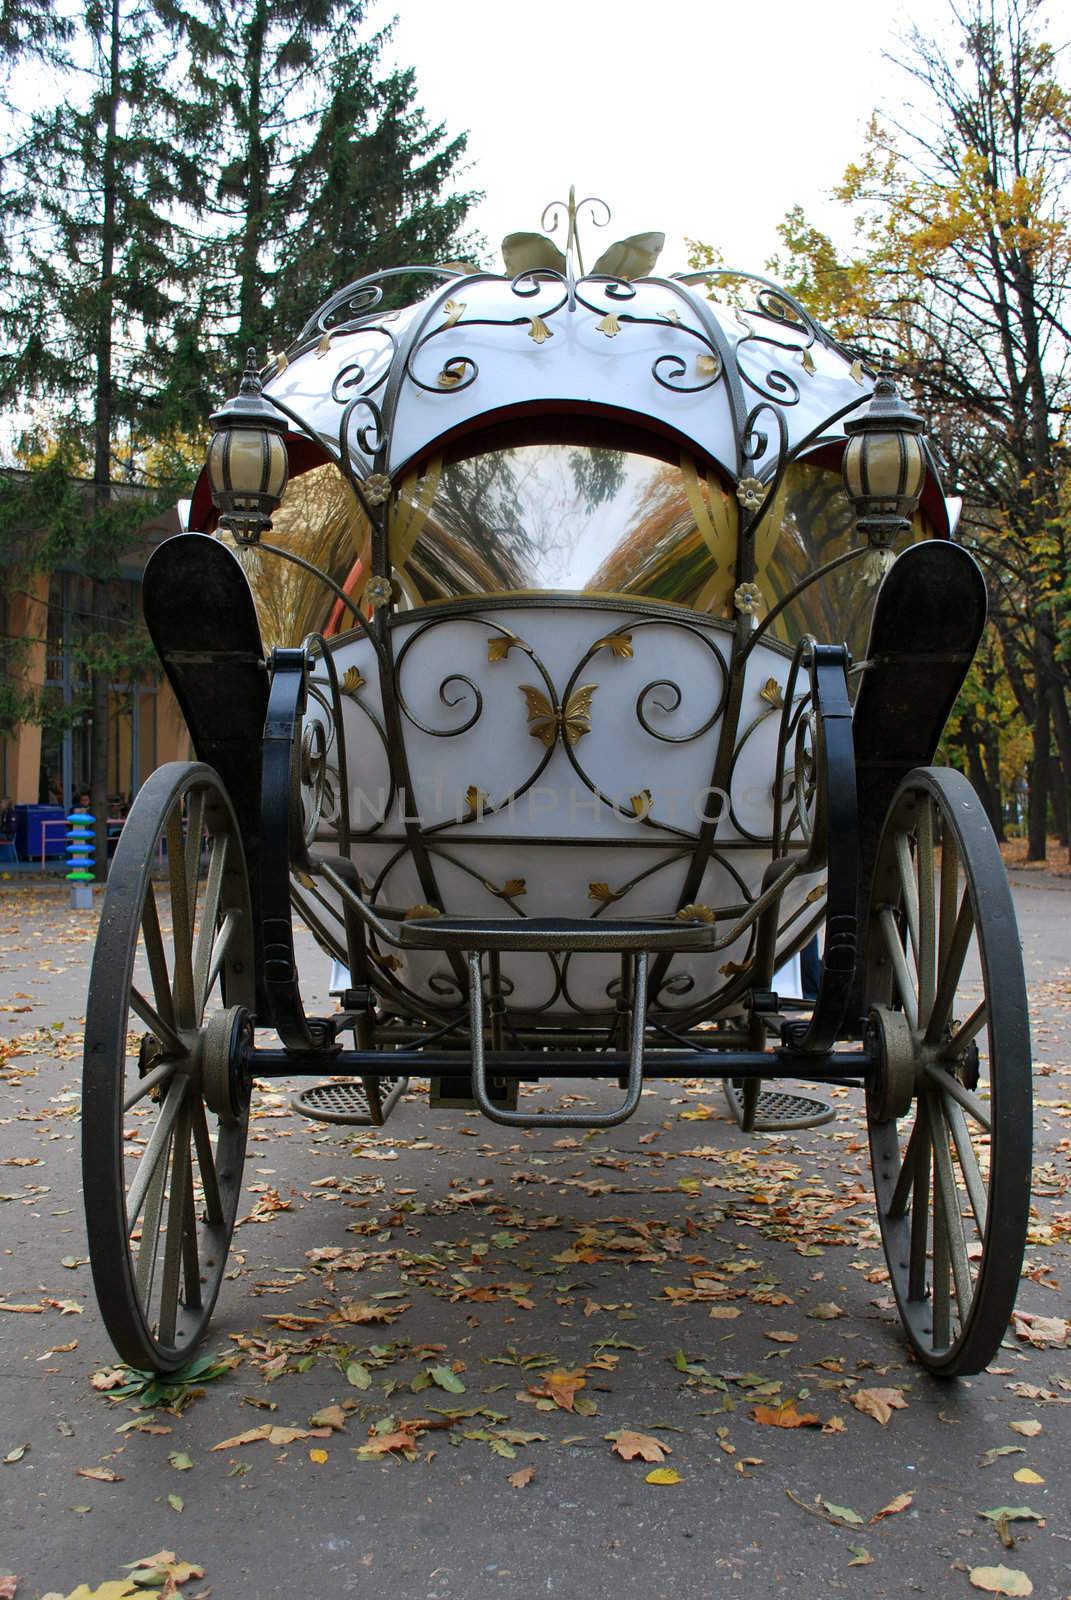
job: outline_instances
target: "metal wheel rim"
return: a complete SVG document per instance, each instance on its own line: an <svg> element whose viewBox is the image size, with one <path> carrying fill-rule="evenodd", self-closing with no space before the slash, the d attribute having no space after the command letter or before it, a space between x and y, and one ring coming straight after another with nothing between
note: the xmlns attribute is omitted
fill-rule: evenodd
<svg viewBox="0 0 1071 1600"><path fill-rule="evenodd" d="M904 781L890 808L878 853L870 918L867 977L869 1001L908 1011L903 991L911 988L928 1034L947 1001L957 1038L973 1025L983 1038L988 1068L988 1101L964 1084L962 1066L952 1070L954 1049L943 1062L925 1054L914 1025L916 1084L910 1114L879 1122L868 1104L871 1155L882 1240L901 1320L919 1360L937 1375L952 1377L978 1372L993 1358L1008 1328L1019 1283L1029 1214L1032 1137L1031 1053L1025 980L1013 903L996 842L975 791L961 774L945 769L918 769ZM955 997L973 939L981 977L982 1001L965 1017L955 1010ZM931 890L924 890L925 872L915 878L919 898L909 914L905 901L904 841L914 864L920 850L930 857ZM893 921L905 959L899 976L889 928L890 884L899 883L899 907ZM932 949L932 975L919 980L920 958L911 954L918 948ZM917 1143L902 1143L904 1123L913 1117ZM950 837L959 860L954 870L946 865ZM940 867L934 858L938 821L943 846ZM968 905L973 926L958 941ZM987 1140L978 1109L992 1122ZM987 1147L988 1172L976 1158ZM931 956L921 956L921 969L931 971ZM877 954L884 947L889 957L879 968ZM972 1249L979 1265L971 1273Z"/></svg>
<svg viewBox="0 0 1071 1600"><path fill-rule="evenodd" d="M158 769L137 794L113 857L91 972L86 1021L82 1113L83 1184L92 1273L103 1320L117 1352L130 1366L164 1373L176 1371L189 1361L206 1331L222 1278L240 1193L248 1111L218 1120L213 1150L208 1111L195 1076L166 1065L181 1060L166 1038L170 1022L183 1042L201 1032L206 1001L218 983L225 985L227 1006L254 1007L254 964L248 879L236 819L218 776L202 763L172 763ZM153 1028L130 1007L134 967L145 922L159 926L153 877L161 836L170 833L167 872L169 898L181 882L199 887L201 849L188 853L181 831L183 806L188 808L188 830L201 823L211 842L204 893L218 894L219 916L204 919L216 928L203 968L190 948L188 974L179 979L174 947L191 945L179 929L170 945L164 940L165 968L151 971L152 1007L164 1028ZM132 1021L162 1043L160 1097L153 1127L159 1135L158 1156L142 1186L147 1192L128 1229L128 1197L135 1197L137 1166L127 1173L124 1133L127 1062ZM152 1264L133 1256L130 1236L141 1218L142 1243L152 1207L157 1220ZM174 1307L155 1319L149 1314L158 1267L162 1269L161 1292ZM168 1176L186 1195L175 1212L175 1242L171 1242L172 1207ZM218 981L210 977L221 942L223 961ZM143 1162L152 1153L151 1134L144 1146ZM170 1013L161 991L171 988ZM161 1244L160 1217L166 1217L166 1231Z"/></svg>

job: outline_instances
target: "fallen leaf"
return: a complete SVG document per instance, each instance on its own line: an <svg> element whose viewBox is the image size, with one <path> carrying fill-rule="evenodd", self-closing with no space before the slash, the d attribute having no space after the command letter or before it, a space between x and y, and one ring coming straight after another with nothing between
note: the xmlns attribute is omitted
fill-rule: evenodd
<svg viewBox="0 0 1071 1600"><path fill-rule="evenodd" d="M863 1566L872 1564L873 1558L869 1552L865 1547L857 1545L849 1545L848 1547L852 1554L852 1558L847 1565L852 1566Z"/></svg>
<svg viewBox="0 0 1071 1600"><path fill-rule="evenodd" d="M187 1453L183 1452L171 1451L168 1455L169 1462L176 1470L181 1471L191 1470L193 1467L193 1462L191 1458Z"/></svg>
<svg viewBox="0 0 1071 1600"><path fill-rule="evenodd" d="M297 1440L312 1437L329 1437L331 1432L330 1427L305 1429L266 1424L227 1439L211 1447L212 1452L235 1448L254 1442L265 1441L275 1446L287 1445Z"/></svg>
<svg viewBox="0 0 1071 1600"><path fill-rule="evenodd" d="M809 1318L817 1320L831 1320L843 1317L847 1314L833 1301L818 1304L807 1313Z"/></svg>
<svg viewBox="0 0 1071 1600"><path fill-rule="evenodd" d="M0 1303L0 1312L31 1314L43 1314L43 1306L36 1304Z"/></svg>
<svg viewBox="0 0 1071 1600"><path fill-rule="evenodd" d="M617 1454L624 1460L629 1461L638 1458L649 1463L661 1463L671 1451L656 1438L628 1429L622 1429L618 1433L612 1445L612 1452Z"/></svg>
<svg viewBox="0 0 1071 1600"><path fill-rule="evenodd" d="M353 1386L361 1390L367 1390L370 1386L372 1381L371 1372L362 1364L355 1361L347 1365L345 1374L348 1382Z"/></svg>
<svg viewBox="0 0 1071 1600"><path fill-rule="evenodd" d="M985 1452L980 1463L983 1468L993 1465L1000 1458L1008 1455L1025 1453L1024 1448L1019 1446L1009 1445L998 1447L992 1447Z"/></svg>
<svg viewBox="0 0 1071 1600"><path fill-rule="evenodd" d="M104 1467L75 1468L76 1475L99 1482L115 1483L123 1481L122 1477L112 1469Z"/></svg>
<svg viewBox="0 0 1071 1600"><path fill-rule="evenodd" d="M770 1341L782 1344L791 1344L797 1342L799 1336L793 1332L775 1331L768 1331L764 1336Z"/></svg>
<svg viewBox="0 0 1071 1600"><path fill-rule="evenodd" d="M871 1524L876 1523L888 1516L900 1513L907 1509L913 1503L913 1495L909 1493L901 1493L896 1496L870 1518Z"/></svg>
<svg viewBox="0 0 1071 1600"><path fill-rule="evenodd" d="M894 1410L906 1408L907 1403L900 1390L892 1388L870 1388L857 1390L851 1396L852 1404L860 1411L870 1416L882 1426L888 1423Z"/></svg>
<svg viewBox="0 0 1071 1600"><path fill-rule="evenodd" d="M559 1408L569 1411L574 1411L574 1398L578 1390L586 1385L586 1378L582 1370L568 1371L559 1369L547 1374L540 1385L529 1385L528 1393L552 1399Z"/></svg>
<svg viewBox="0 0 1071 1600"><path fill-rule="evenodd" d="M1017 1337L1037 1348L1062 1347L1068 1345L1071 1326L1064 1318L1042 1316L1015 1311L1013 1315L1013 1327Z"/></svg>
<svg viewBox="0 0 1071 1600"><path fill-rule="evenodd" d="M184 1506L184 1501L182 1497L176 1493L169 1493L167 1496L168 1503L176 1513L182 1513Z"/></svg>
<svg viewBox="0 0 1071 1600"><path fill-rule="evenodd" d="M15 1464L23 1458L30 1447L28 1442L15 1447L4 1455L3 1460L3 1464Z"/></svg>
<svg viewBox="0 0 1071 1600"><path fill-rule="evenodd" d="M863 1524L865 1519L852 1508L835 1504L823 1498L819 1502L831 1516L846 1524L854 1526Z"/></svg>
<svg viewBox="0 0 1071 1600"><path fill-rule="evenodd" d="M327 1462L329 1458L329 1452L321 1448L311 1448L308 1453L310 1461L316 1464L323 1464Z"/></svg>
<svg viewBox="0 0 1071 1600"><path fill-rule="evenodd" d="M972 1585L989 1593L1002 1596L1025 1597L1034 1594L1032 1582L1024 1572L1001 1565L994 1567L977 1567L969 1569L969 1578Z"/></svg>
<svg viewBox="0 0 1071 1600"><path fill-rule="evenodd" d="M1012 1421L1009 1425L1011 1430L1024 1437L1033 1438L1040 1434L1043 1430L1042 1424L1036 1420L1031 1419L1020 1421Z"/></svg>
<svg viewBox="0 0 1071 1600"><path fill-rule="evenodd" d="M1016 1471L1013 1475L1015 1481L1021 1483L1036 1485L1044 1484L1046 1480L1032 1469L1025 1467Z"/></svg>
<svg viewBox="0 0 1071 1600"><path fill-rule="evenodd" d="M316 1428L326 1428L336 1431L344 1431L347 1419L346 1414L340 1405L333 1404L325 1407L315 1413L310 1419L310 1426Z"/></svg>
<svg viewBox="0 0 1071 1600"><path fill-rule="evenodd" d="M407 1303L392 1307L369 1302L343 1301L331 1320L356 1325L388 1323L394 1320L410 1307Z"/></svg>
<svg viewBox="0 0 1071 1600"><path fill-rule="evenodd" d="M657 1467L646 1475L645 1480L648 1484L659 1485L673 1485L683 1481L679 1473L674 1468Z"/></svg>
<svg viewBox="0 0 1071 1600"><path fill-rule="evenodd" d="M777 1407L760 1405L753 1408L750 1414L752 1419L759 1424L788 1429L820 1426L820 1419L815 1413L799 1413L791 1402Z"/></svg>
<svg viewBox="0 0 1071 1600"><path fill-rule="evenodd" d="M983 1518L994 1521L1034 1521L1040 1523L1044 1521L1044 1517L1027 1507L1018 1507L1003 1506L981 1511L977 1514Z"/></svg>
<svg viewBox="0 0 1071 1600"><path fill-rule="evenodd" d="M518 1470L508 1476L507 1480L513 1488L522 1488L531 1483L535 1475L535 1469L529 1466Z"/></svg>

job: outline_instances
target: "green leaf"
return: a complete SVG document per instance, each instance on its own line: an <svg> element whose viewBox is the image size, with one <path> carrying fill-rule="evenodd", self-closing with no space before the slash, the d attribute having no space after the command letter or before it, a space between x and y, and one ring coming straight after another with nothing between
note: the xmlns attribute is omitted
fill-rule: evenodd
<svg viewBox="0 0 1071 1600"><path fill-rule="evenodd" d="M821 1502L825 1510L842 1521L854 1525L862 1525L866 1520L851 1508L834 1504L823 1498Z"/></svg>
<svg viewBox="0 0 1071 1600"><path fill-rule="evenodd" d="M190 1456L186 1452L172 1451L168 1455L168 1459L170 1463L176 1470L181 1471L191 1470L194 1464Z"/></svg>
<svg viewBox="0 0 1071 1600"><path fill-rule="evenodd" d="M361 1390L366 1390L371 1386L372 1378L368 1368L358 1362L350 1362L345 1369L346 1379L350 1385Z"/></svg>
<svg viewBox="0 0 1071 1600"><path fill-rule="evenodd" d="M448 1392L456 1394L465 1393L465 1385L457 1374L448 1367L438 1366L425 1369L427 1375L435 1385Z"/></svg>
<svg viewBox="0 0 1071 1600"><path fill-rule="evenodd" d="M184 1506L184 1501L182 1497L175 1493L169 1493L167 1497L168 1503L175 1512L182 1513Z"/></svg>

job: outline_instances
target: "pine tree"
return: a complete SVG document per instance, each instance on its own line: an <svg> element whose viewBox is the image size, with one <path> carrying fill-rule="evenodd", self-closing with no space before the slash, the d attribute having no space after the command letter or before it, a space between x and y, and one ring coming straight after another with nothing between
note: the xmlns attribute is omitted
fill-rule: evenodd
<svg viewBox="0 0 1071 1600"><path fill-rule="evenodd" d="M16 65L46 48L59 90L52 105L15 118L5 166L4 266L0 295L0 400L17 409L41 401L62 444L90 463L91 494L75 527L42 528L35 548L40 571L62 554L94 577L95 634L88 643L92 709L92 800L98 820L98 861L105 862L109 693L114 681L140 669L145 653L125 618L109 615L111 579L134 524L151 509L114 495L115 483L135 479L144 442L175 413L159 400L165 371L175 392L190 388L174 371L173 332L183 321L183 221L201 205L200 113L182 102L173 85L173 53L152 0L90 0L70 18L69 44L48 27L40 9L20 0L20 23L4 35L9 61Z"/></svg>
<svg viewBox="0 0 1071 1600"><path fill-rule="evenodd" d="M467 138L448 138L442 126L430 126L416 100L414 73L409 69L376 76L389 29L361 36L366 6L338 0L165 0L191 56L191 81L213 116L217 130L210 187L215 216L211 254L217 268L214 313L231 372L240 369L249 344L264 352L284 345L317 303L335 288L377 266L461 254L473 245L458 232L476 196L469 192L444 193L458 176Z"/></svg>

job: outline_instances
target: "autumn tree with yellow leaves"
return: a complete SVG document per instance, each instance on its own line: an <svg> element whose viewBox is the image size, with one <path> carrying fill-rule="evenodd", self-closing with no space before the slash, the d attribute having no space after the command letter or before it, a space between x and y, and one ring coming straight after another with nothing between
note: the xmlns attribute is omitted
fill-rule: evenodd
<svg viewBox="0 0 1071 1600"><path fill-rule="evenodd" d="M944 40L912 30L896 57L905 90L898 112L873 117L860 159L849 166L836 194L852 214L857 248L845 254L795 207L779 227L784 249L768 265L837 334L891 353L909 379L945 462L948 489L966 500L960 536L976 552L987 574L996 636L986 647L1003 685L1000 695L980 694L974 682L960 711L960 727L974 744L962 752L999 817L1001 772L996 746L1019 716L1029 730L1030 857L1043 859L1049 815L1065 830L1071 766L1071 645L1068 562L1071 521L1068 425L1071 414L1071 111L1064 59L1044 37L1042 0L952 0ZM709 261L712 247L696 245L697 265Z"/></svg>

